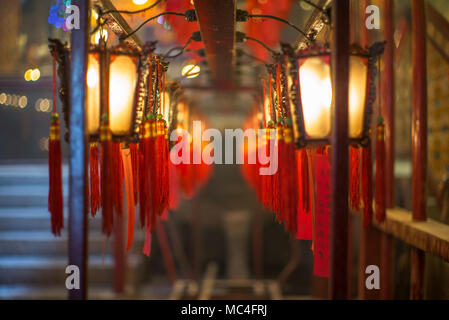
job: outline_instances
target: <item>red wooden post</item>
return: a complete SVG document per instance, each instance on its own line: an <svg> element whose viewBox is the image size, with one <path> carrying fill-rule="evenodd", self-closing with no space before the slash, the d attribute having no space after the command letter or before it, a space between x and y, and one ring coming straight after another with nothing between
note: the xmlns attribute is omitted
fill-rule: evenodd
<svg viewBox="0 0 449 320"><path fill-rule="evenodd" d="M425 0L414 0L412 3L412 57L413 73L412 108L412 162L413 166L412 183L412 199L413 219L416 221L425 221L427 217L426 212L426 184L427 162L427 104L426 49L426 31ZM413 247L411 254L411 290L410 295L411 299L423 299L423 284L425 260L425 253Z"/></svg>
<svg viewBox="0 0 449 320"><path fill-rule="evenodd" d="M360 227L359 256L358 285L358 298L366 300L376 300L380 298L379 290L367 290L365 281L367 276L365 272L367 266L372 265L381 266L380 247L382 233L372 226L365 228L361 222ZM360 0L360 42L363 47L369 46L371 42L371 36L370 31L366 26L366 20L367 18L366 9L370 3L368 0ZM376 136L372 134L372 136Z"/></svg>
<svg viewBox="0 0 449 320"><path fill-rule="evenodd" d="M394 187L395 183L394 174L395 149L394 140L394 131L395 127L394 123L395 97L394 64L394 50L395 46L394 39L394 11L393 0L384 0L383 7L383 37L387 42L383 58L382 86L381 90L382 108L382 115L384 119L385 127L385 135L386 157L385 167L386 191L386 208L394 208ZM392 299L393 295L393 238L382 232L380 247L381 251L380 255L381 261L381 299Z"/></svg>
<svg viewBox="0 0 449 320"><path fill-rule="evenodd" d="M394 208L394 164L395 158L394 154L395 150L394 139L394 132L395 126L394 122L395 102L394 62L394 50L395 46L394 37L394 9L393 0L384 0L383 17L383 37L387 42L382 60L384 68L382 74L382 88L378 88L381 90L382 108L382 114L384 118L385 128L386 163L385 169L386 189L386 208Z"/></svg>
<svg viewBox="0 0 449 320"><path fill-rule="evenodd" d="M79 7L80 15L80 29L74 29L71 33L71 44L72 52L70 82L70 141L69 191L69 265L74 265L79 268L80 284L80 288L69 290L69 299L76 300L87 299L87 202L86 192L87 180L87 141L85 131L85 112L87 58L89 18L88 20L89 0L76 0L71 3Z"/></svg>
<svg viewBox="0 0 449 320"><path fill-rule="evenodd" d="M334 105L333 105L332 150L332 160L331 229L330 246L331 250L330 257L330 288L329 297L332 299L347 299L348 237L348 181L349 173L348 150L348 101L349 73L349 18L350 20L349 0L334 1L332 11L334 27L333 38L332 65L334 66L332 75L334 87L333 96Z"/></svg>

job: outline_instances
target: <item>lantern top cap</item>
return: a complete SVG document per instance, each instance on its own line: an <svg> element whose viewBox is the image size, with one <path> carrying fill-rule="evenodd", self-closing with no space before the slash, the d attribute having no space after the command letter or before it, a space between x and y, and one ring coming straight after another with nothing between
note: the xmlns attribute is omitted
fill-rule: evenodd
<svg viewBox="0 0 449 320"><path fill-rule="evenodd" d="M359 56L368 58L378 56L383 54L386 45L386 41L381 42L374 42L371 46L364 48L358 44L354 43L350 45L350 54L353 56ZM320 44L316 43L304 49L299 51L296 55L297 58L300 58L312 56L329 56L331 53L331 47L329 43Z"/></svg>

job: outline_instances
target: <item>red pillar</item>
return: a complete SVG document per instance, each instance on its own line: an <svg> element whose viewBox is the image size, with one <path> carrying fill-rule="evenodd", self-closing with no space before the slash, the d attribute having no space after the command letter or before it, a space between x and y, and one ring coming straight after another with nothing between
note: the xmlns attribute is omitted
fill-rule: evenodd
<svg viewBox="0 0 449 320"><path fill-rule="evenodd" d="M412 198L413 220L418 221L424 221L427 219L426 210L426 184L427 162L427 98L426 55L426 31L425 0L414 0L412 3L412 56L413 76L412 99L412 164L413 168L412 179ZM423 299L423 288L425 257L425 253L419 249L413 248L411 254L411 290L410 295L411 299Z"/></svg>
<svg viewBox="0 0 449 320"><path fill-rule="evenodd" d="M358 285L358 298L365 300L376 300L380 298L380 294L379 290L368 290L365 283L367 275L365 273L367 265L375 265L380 267L381 263L380 250L380 246L382 234L379 230L372 226L365 228L361 222L360 227L359 256ZM363 48L371 44L371 36L370 31L366 27L366 20L367 16L366 11L367 6L370 5L370 1L366 0L361 0L360 3L360 41ZM371 136L376 137L373 133Z"/></svg>
<svg viewBox="0 0 449 320"><path fill-rule="evenodd" d="M384 119L385 129L386 163L385 164L386 208L394 208L394 188L395 184L394 173L395 149L394 141L395 117L395 92L394 69L394 50L395 46L394 37L394 9L393 0L384 0L383 7L383 37L387 42L383 58L382 86L381 90L382 108L382 115ZM381 263L381 299L392 299L393 295L393 239L389 234L381 233L380 253Z"/></svg>

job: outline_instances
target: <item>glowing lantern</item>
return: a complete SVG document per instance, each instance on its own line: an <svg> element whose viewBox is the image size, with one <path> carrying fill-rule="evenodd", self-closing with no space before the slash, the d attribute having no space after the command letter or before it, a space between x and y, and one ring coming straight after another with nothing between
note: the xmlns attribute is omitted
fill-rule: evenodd
<svg viewBox="0 0 449 320"><path fill-rule="evenodd" d="M86 80L87 85L86 126L89 136L94 140L98 138L100 129L101 116L107 112L109 115L109 124L113 138L116 140L135 140L138 132L138 126L141 120L137 113L139 77L139 70L140 58L139 54L129 49L119 46L108 50L103 50L97 47L89 52L88 61L88 68ZM105 82L105 97L108 97L107 101L101 101L101 86ZM101 72L101 59L105 59L105 71ZM102 106L109 109L102 110Z"/></svg>
<svg viewBox="0 0 449 320"><path fill-rule="evenodd" d="M330 62L330 51L328 47L314 47L303 51L296 56L292 56L287 59L288 70L288 84L290 109L293 116L294 132L297 145L301 147L311 142L323 142L328 143L332 132L331 119L333 106L332 101L332 91L333 85L331 79L332 66ZM376 64L377 58L383 51L385 43L376 43L366 51L354 44L351 48L351 54L349 60L349 137L352 142L366 145L369 141L369 132L373 103L375 101L376 91L375 79L377 72Z"/></svg>

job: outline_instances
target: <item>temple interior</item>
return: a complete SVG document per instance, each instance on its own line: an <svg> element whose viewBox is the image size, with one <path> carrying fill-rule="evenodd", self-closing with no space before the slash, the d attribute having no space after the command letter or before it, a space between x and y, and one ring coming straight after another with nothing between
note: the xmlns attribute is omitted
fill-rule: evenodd
<svg viewBox="0 0 449 320"><path fill-rule="evenodd" d="M220 299L259 299L290 300L333 299L389 300L402 299L449 299L449 2L444 0L112 0L0 0L0 299ZM227 140L227 130L256 129L277 133L270 138L279 154L275 160L278 172L267 176L259 175L260 158L254 163L238 163L239 151L246 157L271 145L248 141L238 147L236 138ZM182 129L191 134L188 161L198 151L200 162L175 164L177 146L170 134ZM67 266L81 264L81 290L67 288ZM214 136L213 163L206 163L204 131ZM195 147L194 121L201 121L199 151ZM369 288L369 266L375 266L380 275Z"/></svg>

